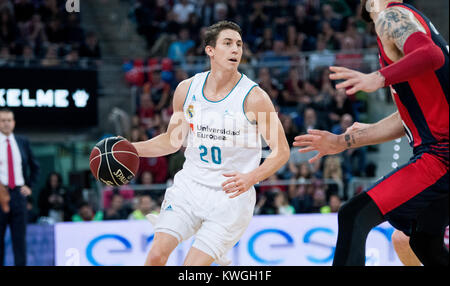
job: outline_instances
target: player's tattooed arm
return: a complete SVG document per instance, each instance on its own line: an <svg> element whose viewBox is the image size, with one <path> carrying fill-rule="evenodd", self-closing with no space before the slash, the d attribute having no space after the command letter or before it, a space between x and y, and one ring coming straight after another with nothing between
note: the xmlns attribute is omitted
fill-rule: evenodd
<svg viewBox="0 0 450 286"><path fill-rule="evenodd" d="M367 130L363 129L359 129L361 130L357 130L349 134L344 134L344 139L346 144L346 148L348 149L350 148L359 147L358 144L359 142L360 144L360 138L363 137L363 138L367 136Z"/></svg>
<svg viewBox="0 0 450 286"><path fill-rule="evenodd" d="M375 26L377 33L383 41L387 41L393 43L397 48L399 50L404 54L404 46L407 40L413 33L417 32L421 32L426 33L425 29L416 21L414 16L412 12L403 8L399 7L391 7L381 12L378 17L375 23Z"/></svg>

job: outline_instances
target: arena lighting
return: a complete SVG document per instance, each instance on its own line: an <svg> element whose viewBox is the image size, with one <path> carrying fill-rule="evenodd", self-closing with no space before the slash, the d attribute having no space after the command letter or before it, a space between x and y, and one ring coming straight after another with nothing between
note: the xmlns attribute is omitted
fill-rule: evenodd
<svg viewBox="0 0 450 286"><path fill-rule="evenodd" d="M48 107L65 108L69 106L69 102L68 98L70 94L69 90L65 89L47 89L49 90L38 89L33 97L30 96L30 89L19 89L11 88L9 89L0 89L0 106L2 107L6 106L11 107ZM86 107L90 96L85 90L77 90L71 94L74 104L78 108L82 108Z"/></svg>

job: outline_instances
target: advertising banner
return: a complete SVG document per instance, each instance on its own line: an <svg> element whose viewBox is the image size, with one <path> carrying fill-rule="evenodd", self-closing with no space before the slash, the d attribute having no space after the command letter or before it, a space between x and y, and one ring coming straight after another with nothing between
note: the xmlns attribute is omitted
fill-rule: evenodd
<svg viewBox="0 0 450 286"><path fill-rule="evenodd" d="M44 126L48 129L54 127L75 127L73 128L95 126L97 123L97 92L98 86L96 70L86 69L52 68L40 68L2 67L0 70L0 107L7 107L14 111L17 126L24 127L39 127Z"/></svg>
<svg viewBox="0 0 450 286"><path fill-rule="evenodd" d="M337 236L337 214L300 214L288 216L277 215L255 216L241 239L228 254L234 266L328 266L332 264ZM119 265L134 266L143 265L154 237L152 225L146 221L106 221L102 222L58 223L55 227L55 235L56 265L81 265L86 266L97 265ZM370 231L366 246L366 266L380 266L401 265L391 243L391 238L394 228L388 223L384 223ZM167 265L181 265L194 239L193 237L178 246L171 255Z"/></svg>

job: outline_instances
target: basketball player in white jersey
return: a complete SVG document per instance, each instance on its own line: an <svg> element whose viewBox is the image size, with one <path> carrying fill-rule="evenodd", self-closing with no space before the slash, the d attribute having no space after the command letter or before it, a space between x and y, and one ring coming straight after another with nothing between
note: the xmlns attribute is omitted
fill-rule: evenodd
<svg viewBox="0 0 450 286"><path fill-rule="evenodd" d="M195 240L184 261L184 265L210 265L215 261L221 265L230 264L226 257L227 252L234 246L243 234L252 218L256 197L253 185L265 179L274 173L289 160L289 147L282 127L269 96L255 83L238 71L243 49L240 26L231 22L223 21L208 27L205 39L205 52L210 57L211 70L194 76L180 83L174 93L173 104L174 112L166 132L148 141L133 143L141 157L158 157L176 152L187 141L184 167L174 176L174 184L166 190L159 217L148 216L155 228L155 237L145 265L165 265L169 256L179 243L195 235ZM260 166L261 154L260 134L271 149L271 154Z"/></svg>

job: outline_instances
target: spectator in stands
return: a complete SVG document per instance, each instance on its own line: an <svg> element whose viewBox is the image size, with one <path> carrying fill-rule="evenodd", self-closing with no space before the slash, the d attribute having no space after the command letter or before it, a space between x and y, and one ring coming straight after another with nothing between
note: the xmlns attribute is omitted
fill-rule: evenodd
<svg viewBox="0 0 450 286"><path fill-rule="evenodd" d="M51 67L58 66L60 63L60 61L58 57L58 46L56 45L51 45L49 46L48 46L45 57L41 61L41 65L45 67Z"/></svg>
<svg viewBox="0 0 450 286"><path fill-rule="evenodd" d="M47 37L48 42L53 43L60 44L64 42L65 38L64 30L59 17L52 17L49 21L45 28L45 32Z"/></svg>
<svg viewBox="0 0 450 286"><path fill-rule="evenodd" d="M327 49L332 51L339 50L340 48L339 40L338 39L335 32L328 21L322 21L321 26L321 31L318 37L320 37L324 40L326 48Z"/></svg>
<svg viewBox="0 0 450 286"><path fill-rule="evenodd" d="M7 46L4 46L0 47L0 66L9 66L13 64L13 58L8 47Z"/></svg>
<svg viewBox="0 0 450 286"><path fill-rule="evenodd" d="M5 9L10 13L8 14L13 15L14 13L14 7L11 1L9 0L0 0L0 11L1 11Z"/></svg>
<svg viewBox="0 0 450 286"><path fill-rule="evenodd" d="M292 24L295 26L297 31L306 34L307 38L314 38L318 33L317 28L318 24L317 20L314 16L307 13L306 8L305 6L301 4L297 4L295 7L295 11L294 16L292 20Z"/></svg>
<svg viewBox="0 0 450 286"><path fill-rule="evenodd" d="M289 63L288 65L290 59L288 55L286 55L286 49L284 41L280 38L281 39L274 39L273 44L273 49L264 51L261 56L261 64L268 66L271 66L271 73L276 77L282 77L286 76L289 70ZM272 67L271 64L276 64ZM283 62L287 64L285 66Z"/></svg>
<svg viewBox="0 0 450 286"><path fill-rule="evenodd" d="M43 43L47 42L47 37L45 31L45 26L43 22L42 23L41 18L39 14L34 14L31 19L32 20L28 22L22 26L22 35L25 39L27 42L31 43L36 47L40 47Z"/></svg>
<svg viewBox="0 0 450 286"><path fill-rule="evenodd" d="M185 56L188 50L194 47L195 43L194 41L190 39L189 31L188 28L184 27L179 31L177 40L170 44L167 56L172 60L177 63L181 63L185 60Z"/></svg>
<svg viewBox="0 0 450 286"><path fill-rule="evenodd" d="M330 73L328 68L323 68L322 71L318 70L318 76L319 78L315 84L318 88L317 94L311 98L311 102L309 105L309 107L313 108L316 112L318 120L323 123L323 125L328 127L327 130L330 128L329 115L332 96L335 92L335 90L329 78L329 73Z"/></svg>
<svg viewBox="0 0 450 286"><path fill-rule="evenodd" d="M243 3L237 0L228 0L226 4L227 6L227 19L234 22L238 23L242 23L243 22L242 15L243 17L242 12L245 11L245 7L244 7Z"/></svg>
<svg viewBox="0 0 450 286"><path fill-rule="evenodd" d="M280 37L285 37L288 25L291 19L293 19L295 10L293 6L289 3L289 0L278 0L272 10L271 21L274 25L274 30L276 34L282 36Z"/></svg>
<svg viewBox="0 0 450 286"><path fill-rule="evenodd" d="M65 41L66 43L71 44L80 44L83 42L84 38L84 32L79 23L79 16L76 15L79 13L69 13L67 17L67 22L64 29Z"/></svg>
<svg viewBox="0 0 450 286"><path fill-rule="evenodd" d="M289 204L288 195L286 192L277 192L275 196L274 203L274 204L277 208L277 214L286 215L294 214L295 212L295 210L293 206Z"/></svg>
<svg viewBox="0 0 450 286"><path fill-rule="evenodd" d="M266 25L269 21L269 16L265 13L264 8L263 1L251 1L252 8L249 17L248 31L249 35L249 42L254 45L255 40L263 36L263 34L270 33L265 31L267 29L264 29Z"/></svg>
<svg viewBox="0 0 450 286"><path fill-rule="evenodd" d="M320 209L320 213L326 214L327 213L337 213L342 203L340 197L336 194L332 194L329 199L328 205L324 206Z"/></svg>
<svg viewBox="0 0 450 286"><path fill-rule="evenodd" d="M191 37L195 42L196 43L194 47L197 46L197 43L203 43L200 38L201 36L201 28L202 28L200 20L197 14L195 13L191 13L189 16L187 26L189 30L189 33ZM199 32L200 30L200 34Z"/></svg>
<svg viewBox="0 0 450 286"><path fill-rule="evenodd" d="M155 158L140 158L140 162L139 175L143 172L148 171L152 173L154 179L154 183L158 184L163 183L166 181L168 172L168 165L167 158L165 157L159 157Z"/></svg>
<svg viewBox="0 0 450 286"><path fill-rule="evenodd" d="M29 44L25 44L23 47L23 53L21 58L21 62L24 67L34 66L38 63L37 59L36 59L32 48Z"/></svg>
<svg viewBox="0 0 450 286"><path fill-rule="evenodd" d="M320 34L317 39L317 43L316 50L310 55L309 60L309 68L310 72L314 71L318 68L328 67L334 65L335 61L335 56L328 47L327 44L327 40L325 36L325 35Z"/></svg>
<svg viewBox="0 0 450 286"><path fill-rule="evenodd" d="M151 14L150 19L151 17L151 33L154 34L150 37L155 40L164 30L166 28L167 22L166 22L168 11L168 5L167 0L157 0L153 7L152 8L150 12Z"/></svg>
<svg viewBox="0 0 450 286"><path fill-rule="evenodd" d="M299 134L298 130L296 126L293 122L292 117L288 115L283 115L285 116L280 116L280 120L281 122L288 141L289 142L294 142L294 138Z"/></svg>
<svg viewBox="0 0 450 286"><path fill-rule="evenodd" d="M160 112L163 108L168 107L169 103L170 84L162 80L161 74L161 70L157 69L152 71L151 76L150 92L151 98L155 111L156 112Z"/></svg>
<svg viewBox="0 0 450 286"><path fill-rule="evenodd" d="M270 74L270 71L268 67L263 67L259 69L258 74L258 79L257 81L261 88L265 90L271 99L273 103L278 105L279 103L279 96L281 87L280 84L277 79Z"/></svg>
<svg viewBox="0 0 450 286"><path fill-rule="evenodd" d="M281 93L281 96L279 100L279 104L283 107L296 107L300 101L301 102L307 104L310 102L309 97L306 96L304 89L304 81L300 78L300 74L297 66L292 66L289 71L288 77L284 83L284 87Z"/></svg>
<svg viewBox="0 0 450 286"><path fill-rule="evenodd" d="M103 212L101 211L94 211L94 207L89 203L87 202L83 202L80 206L78 210L78 213L73 215L72 217L72 221L74 222L89 221L102 221L103 219Z"/></svg>
<svg viewBox="0 0 450 286"><path fill-rule="evenodd" d="M256 49L257 53L261 55L265 52L274 50L273 49L274 43L274 37L272 28L268 27L263 28L263 33L262 38L260 38L256 43Z"/></svg>
<svg viewBox="0 0 450 286"><path fill-rule="evenodd" d="M16 0L14 6L15 18L18 24L20 25L27 22L31 20L31 19L35 13L35 7L33 3L32 3L28 0Z"/></svg>
<svg viewBox="0 0 450 286"><path fill-rule="evenodd" d="M316 186L313 195L313 200L311 210L312 213L320 213L322 208L322 207L326 206L326 195L324 189L321 187L323 186Z"/></svg>
<svg viewBox="0 0 450 286"><path fill-rule="evenodd" d="M333 10L332 6L328 4L323 4L321 10L321 15L322 23L329 23L331 29L335 31L341 31L342 27L342 22L340 17Z"/></svg>
<svg viewBox="0 0 450 286"><path fill-rule="evenodd" d="M149 171L144 171L139 175L138 180L138 182L143 185L150 185L154 183L153 176L151 172Z"/></svg>
<svg viewBox="0 0 450 286"><path fill-rule="evenodd" d="M111 199L111 204L109 208L104 211L104 220L120 220L127 219L128 215L128 213L124 205L124 200L120 193L114 193Z"/></svg>
<svg viewBox="0 0 450 286"><path fill-rule="evenodd" d="M173 6L173 12L175 13L176 17L176 22L181 25L187 24L189 17L190 14L195 12L195 6L187 0L181 0Z"/></svg>
<svg viewBox="0 0 450 286"><path fill-rule="evenodd" d="M317 118L317 114L315 110L313 108L309 107L307 108L306 108L303 114L303 123L300 127L300 133L302 134L306 134L309 129L317 129L322 130L327 126L323 122L319 122Z"/></svg>
<svg viewBox="0 0 450 286"><path fill-rule="evenodd" d="M312 174L311 165L307 162L301 162L301 163L297 165L292 163L289 164L289 167L292 174L292 180L293 184L295 180L309 180L313 178Z"/></svg>
<svg viewBox="0 0 450 286"><path fill-rule="evenodd" d="M298 42L299 37L298 35L302 35L302 37L306 38L306 36L302 31L297 34L297 30L295 26L295 25L290 24L287 28L285 39L285 50L286 54L292 57L298 56L304 41Z"/></svg>
<svg viewBox="0 0 450 286"><path fill-rule="evenodd" d="M0 45L4 45L7 47L15 40L19 33L19 32L16 26L13 15L7 8L3 8L5 9L0 10Z"/></svg>
<svg viewBox="0 0 450 286"><path fill-rule="evenodd" d="M129 220L144 220L146 215L152 213L155 207L155 203L152 199L150 195L142 195L138 197L138 200L137 209L132 212L128 217Z"/></svg>
<svg viewBox="0 0 450 286"><path fill-rule="evenodd" d="M215 0L205 0L203 4L198 6L199 10L197 12L200 17L202 26L207 27L213 24L214 22L214 12Z"/></svg>
<svg viewBox="0 0 450 286"><path fill-rule="evenodd" d="M327 156L324 160L323 179L332 181L334 183L326 184L325 187L327 201L332 194L337 194L341 196L345 194L339 194L339 188L344 189L344 179L343 172L341 164L340 156Z"/></svg>
<svg viewBox="0 0 450 286"><path fill-rule="evenodd" d="M214 22L219 22L227 19L228 15L228 8L226 4L220 2L215 4Z"/></svg>
<svg viewBox="0 0 450 286"><path fill-rule="evenodd" d="M65 65L71 68L74 68L79 67L79 53L78 48L74 45L73 45L68 52L65 57Z"/></svg>
<svg viewBox="0 0 450 286"><path fill-rule="evenodd" d="M335 64L341 66L345 66L345 67L358 70L362 64L363 60L363 56L360 51L356 50L357 47L355 38L350 36L345 35L341 37L341 49L346 53L341 53L336 55L336 60Z"/></svg>
<svg viewBox="0 0 450 286"><path fill-rule="evenodd" d="M295 213L307 213L311 212L313 203L313 199L312 195L314 191L314 187L313 184L309 183L307 184L302 184L296 185L294 189L295 191L296 192L291 192L290 195L291 204L294 208L295 209Z"/></svg>
<svg viewBox="0 0 450 286"><path fill-rule="evenodd" d="M346 150L340 154L343 159L343 165L344 171L346 175L346 178L350 178L353 176L363 176L366 168L366 158L367 146L358 148L354 148ZM344 114L341 118L341 122L332 129L332 133L337 134L343 134L354 122L353 117L349 114Z"/></svg>
<svg viewBox="0 0 450 286"><path fill-rule="evenodd" d="M46 23L50 22L51 20L60 16L60 12L58 6L58 1L56 0L44 0L40 6L38 7L37 12L40 15L43 22Z"/></svg>
<svg viewBox="0 0 450 286"><path fill-rule="evenodd" d="M346 0L326 0L325 3L331 7L333 11L339 15L343 18L346 18L350 16L354 13L348 4Z"/></svg>
<svg viewBox="0 0 450 286"><path fill-rule="evenodd" d="M275 197L278 192L276 191L269 191L259 195L259 199L256 205L254 210L254 214L259 215L271 215L278 214L278 208L275 204Z"/></svg>
<svg viewBox="0 0 450 286"><path fill-rule="evenodd" d="M332 126L334 126L341 123L341 118L344 114L348 114L354 117L353 105L348 97L345 92L345 89L338 89L333 93L333 97L330 104L329 111L330 109L329 118Z"/></svg>
<svg viewBox="0 0 450 286"><path fill-rule="evenodd" d="M48 176L44 187L40 191L38 196L38 200L39 216L43 217L47 217L53 222L60 222L64 221L65 217L66 206L67 200L67 190L63 187L61 174L57 172L51 172Z"/></svg>
<svg viewBox="0 0 450 286"><path fill-rule="evenodd" d="M300 172L300 168L301 164L306 163L313 174L319 174L320 168L320 160L318 160L312 164L311 164L307 161L312 158L318 154L316 152L312 152L302 153L298 152L299 148L291 148L290 156L289 160L287 164L287 170L283 171L288 173L284 175L287 178L291 178L297 176Z"/></svg>
<svg viewBox="0 0 450 286"><path fill-rule="evenodd" d="M138 108L137 113L139 117L139 123L145 127L147 129L149 129L154 127L159 123L155 121L155 116L156 110L155 112L154 104L151 98L151 94L150 83L146 83L143 87L143 91L141 95L140 94L140 99Z"/></svg>
<svg viewBox="0 0 450 286"><path fill-rule="evenodd" d="M80 57L89 59L89 64L97 65L98 66L100 64L101 54L100 46L98 42L98 38L94 32L91 32L87 33L85 42L81 45L80 50Z"/></svg>
<svg viewBox="0 0 450 286"><path fill-rule="evenodd" d="M345 39L349 38L353 40L351 46L346 46L346 44L341 39L341 44L343 51L344 49L351 50L359 50L363 48L364 48L363 43L363 38L361 34L358 30L357 27L356 20L354 17L350 17L346 19L346 24L345 29L341 38Z"/></svg>

